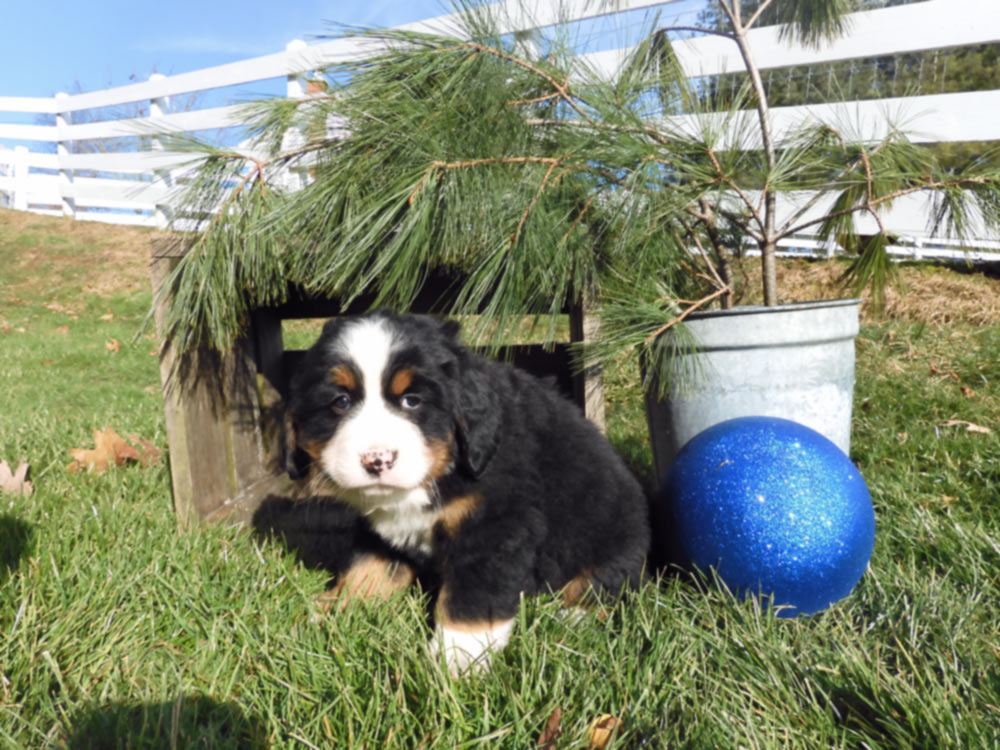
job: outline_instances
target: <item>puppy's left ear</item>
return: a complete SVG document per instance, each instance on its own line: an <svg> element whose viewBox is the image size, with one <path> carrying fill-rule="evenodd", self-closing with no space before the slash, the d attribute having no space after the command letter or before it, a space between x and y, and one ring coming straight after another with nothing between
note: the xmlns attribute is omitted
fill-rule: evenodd
<svg viewBox="0 0 1000 750"><path fill-rule="evenodd" d="M290 478L294 480L303 479L309 472L311 461L310 456L298 446L294 424L290 413L286 413L283 423L284 461L284 467Z"/></svg>
<svg viewBox="0 0 1000 750"><path fill-rule="evenodd" d="M502 423L502 417L499 396L491 385L485 373L474 369L462 373L460 380L461 386L458 400L459 406L457 417L457 437L460 465L475 478L481 475L493 457L500 442Z"/></svg>

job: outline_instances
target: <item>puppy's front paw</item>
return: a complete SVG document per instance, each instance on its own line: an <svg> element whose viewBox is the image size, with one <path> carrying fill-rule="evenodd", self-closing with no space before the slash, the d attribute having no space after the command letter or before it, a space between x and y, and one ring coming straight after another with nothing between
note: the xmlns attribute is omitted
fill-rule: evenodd
<svg viewBox="0 0 1000 750"><path fill-rule="evenodd" d="M449 672L454 678L470 672L487 670L490 664L493 652L502 650L509 641L514 619L503 622L464 626L458 628L438 625L430 644L430 649L433 659L438 660L443 656Z"/></svg>

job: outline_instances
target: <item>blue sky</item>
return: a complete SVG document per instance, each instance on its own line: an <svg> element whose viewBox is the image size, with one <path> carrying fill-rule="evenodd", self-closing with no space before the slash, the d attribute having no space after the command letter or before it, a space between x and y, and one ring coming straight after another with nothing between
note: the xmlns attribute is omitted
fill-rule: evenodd
<svg viewBox="0 0 1000 750"><path fill-rule="evenodd" d="M280 51L294 38L305 39L333 31L335 23L364 26L391 26L439 15L452 9L449 0L247 0L169 0L165 3L142 0L2 0L2 33L0 37L0 96L49 97L60 91L71 93L106 88L146 79L153 71L170 75ZM673 10L697 4L700 0L685 0L669 7Z"/></svg>
<svg viewBox="0 0 1000 750"><path fill-rule="evenodd" d="M390 26L446 13L450 6L441 0L371 0L361 3L351 0L170 0L163 2L139 0L4 0L0 39L0 96L48 97L60 91L73 92L76 82L85 90L99 89L145 79L154 71L169 75L280 51L290 40L330 32L329 22L374 26Z"/></svg>

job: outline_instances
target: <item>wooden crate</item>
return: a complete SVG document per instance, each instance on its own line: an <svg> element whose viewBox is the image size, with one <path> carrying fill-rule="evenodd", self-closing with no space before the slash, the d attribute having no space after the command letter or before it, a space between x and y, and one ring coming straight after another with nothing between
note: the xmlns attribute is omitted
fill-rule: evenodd
<svg viewBox="0 0 1000 750"><path fill-rule="evenodd" d="M183 528L201 521L250 521L267 499L275 506L309 498L308 484L290 480L283 470L281 426L289 373L302 352L283 349L281 321L285 319L330 317L342 311L337 299L296 299L278 307L255 310L244 336L226 353L201 348L181 356L164 337L164 312L169 300L162 297L156 311L156 324L162 342L160 364L174 502L179 523ZM537 345L511 347L506 356L516 364L539 375L555 377L561 388L581 406L587 416L604 430L604 407L601 374L597 368L576 375L572 374L568 344L593 337L597 320L577 307L570 310L570 342L560 342L548 351ZM151 281L156 296L189 246L181 239L161 238L151 241ZM413 306L414 312L427 312L440 306L441 290L449 288L445 279L430 279ZM372 299L360 299L344 312L348 314L369 309Z"/></svg>

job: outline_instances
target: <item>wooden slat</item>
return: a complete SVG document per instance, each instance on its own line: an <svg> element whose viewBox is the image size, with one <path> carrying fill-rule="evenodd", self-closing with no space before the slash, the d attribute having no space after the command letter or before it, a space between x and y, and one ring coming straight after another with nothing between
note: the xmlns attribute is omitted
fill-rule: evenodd
<svg viewBox="0 0 1000 750"><path fill-rule="evenodd" d="M261 441L260 414L252 346L248 340L236 342L232 351L227 353L198 349L181 355L166 340L161 347L161 371L174 500L180 526L188 526L209 515L259 482L270 473ZM153 240L151 252L151 279L157 300L155 315L158 330L163 340L165 316L169 299L162 291L186 247L185 243L169 238Z"/></svg>
<svg viewBox="0 0 1000 750"><path fill-rule="evenodd" d="M761 70L924 51L938 49L1000 42L1000 14L992 4L983 0L929 0L905 5L851 14L849 31L845 36L816 48L780 41L778 27L764 27L751 30L748 36L755 62ZM744 71L743 63L736 45L730 40L714 34L675 41L674 46L678 59L688 76L705 76ZM623 61L635 48L632 46L580 55L581 62L607 77L613 77ZM663 24L669 26L669 19L665 18Z"/></svg>

